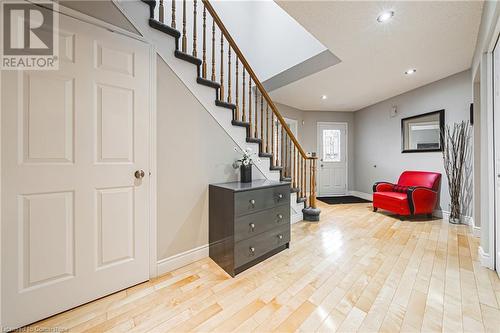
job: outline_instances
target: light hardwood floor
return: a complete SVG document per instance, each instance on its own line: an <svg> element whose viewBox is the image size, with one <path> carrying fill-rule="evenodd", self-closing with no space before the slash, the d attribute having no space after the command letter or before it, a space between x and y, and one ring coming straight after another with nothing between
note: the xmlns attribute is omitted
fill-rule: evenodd
<svg viewBox="0 0 500 333"><path fill-rule="evenodd" d="M477 258L478 239L471 236L466 226L455 226L438 219L431 221L401 221L388 215L372 212L370 204L360 204L328 206L321 203L322 215L319 224L300 222L292 226L292 243L289 249L231 279L208 258L177 270L150 281L32 325L30 329L50 328L67 329L72 332L117 332L121 331L144 332L252 332L362 332L435 331L458 332L500 332L500 281L494 272L481 267Z"/></svg>

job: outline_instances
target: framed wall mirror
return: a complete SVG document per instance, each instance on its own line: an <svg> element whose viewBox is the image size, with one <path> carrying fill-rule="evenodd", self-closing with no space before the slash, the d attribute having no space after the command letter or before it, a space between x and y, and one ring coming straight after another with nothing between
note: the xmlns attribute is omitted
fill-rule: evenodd
<svg viewBox="0 0 500 333"><path fill-rule="evenodd" d="M401 119L402 147L402 153L423 152L438 152L443 150L443 145L441 133L444 129L444 125L445 109L436 111L405 118Z"/></svg>

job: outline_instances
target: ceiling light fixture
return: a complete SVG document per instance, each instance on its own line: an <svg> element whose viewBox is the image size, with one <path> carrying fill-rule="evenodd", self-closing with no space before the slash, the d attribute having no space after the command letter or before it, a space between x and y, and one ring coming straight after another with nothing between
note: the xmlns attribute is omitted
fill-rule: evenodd
<svg viewBox="0 0 500 333"><path fill-rule="evenodd" d="M394 11L386 11L382 13L377 17L377 21L380 23L386 22L387 21L391 19L394 15Z"/></svg>
<svg viewBox="0 0 500 333"><path fill-rule="evenodd" d="M322 95L321 98L322 100L326 100L327 98L327 96L326 95Z"/></svg>
<svg viewBox="0 0 500 333"><path fill-rule="evenodd" d="M415 73L416 73L416 69L410 69L406 71L405 72L406 75L411 75Z"/></svg>

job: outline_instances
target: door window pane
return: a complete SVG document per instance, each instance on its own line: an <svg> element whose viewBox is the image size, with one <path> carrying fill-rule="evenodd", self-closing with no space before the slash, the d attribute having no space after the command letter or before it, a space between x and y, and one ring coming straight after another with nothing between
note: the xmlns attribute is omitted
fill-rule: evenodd
<svg viewBox="0 0 500 333"><path fill-rule="evenodd" d="M323 162L340 162L341 158L340 151L340 130L323 130Z"/></svg>

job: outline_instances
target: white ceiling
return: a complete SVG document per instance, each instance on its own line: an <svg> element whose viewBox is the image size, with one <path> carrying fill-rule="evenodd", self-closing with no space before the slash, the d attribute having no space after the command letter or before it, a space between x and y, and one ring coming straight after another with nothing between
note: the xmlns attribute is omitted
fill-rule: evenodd
<svg viewBox="0 0 500 333"><path fill-rule="evenodd" d="M483 1L395 1L391 2L373 1L277 1L279 5L335 54L342 61L338 64L271 92L272 100L304 110L354 111L453 74L470 68L480 22ZM396 13L390 21L382 24L377 22L376 18L383 10L392 10ZM405 70L416 67L417 71L415 75L404 75ZM328 95L326 100L321 99L321 95Z"/></svg>

